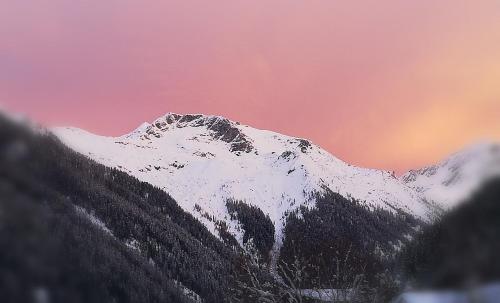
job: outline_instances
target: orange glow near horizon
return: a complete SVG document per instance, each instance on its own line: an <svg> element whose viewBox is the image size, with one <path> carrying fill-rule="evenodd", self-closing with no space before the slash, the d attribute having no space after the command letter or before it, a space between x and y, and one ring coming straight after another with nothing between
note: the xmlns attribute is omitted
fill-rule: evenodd
<svg viewBox="0 0 500 303"><path fill-rule="evenodd" d="M393 0L379 1L273 0L267 1L225 0L210 2L195 0L146 1L126 0L40 0L16 1L0 0L0 103L50 125L72 125L105 135L118 135L130 131L144 121L150 121L167 112L218 114L253 126L309 139L347 162L362 166L401 171L432 163L469 144L484 140L500 140L500 2L491 0L477 1L399 1Z"/></svg>

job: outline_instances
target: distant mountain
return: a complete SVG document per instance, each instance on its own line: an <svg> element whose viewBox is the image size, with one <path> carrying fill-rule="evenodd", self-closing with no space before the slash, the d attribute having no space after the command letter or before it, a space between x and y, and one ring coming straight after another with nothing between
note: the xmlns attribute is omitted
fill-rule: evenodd
<svg viewBox="0 0 500 303"><path fill-rule="evenodd" d="M150 124L146 123L131 133L120 137L101 137L76 128L59 128L52 130L69 147L107 166L119 169L168 192L182 207L201 221L215 234L218 222L224 222L240 244L244 242L244 228L230 213L226 205L228 200L241 201L260 210L270 218L276 230L275 235L276 243L281 244L287 215L301 207L313 208L319 195L332 192L356 201L371 210L379 209L405 213L425 221L429 219L435 211L433 206L423 201L419 193L410 188L390 172L356 167L341 161L308 140L288 136L243 125L218 116L184 115L169 113Z"/></svg>
<svg viewBox="0 0 500 303"><path fill-rule="evenodd" d="M500 144L496 143L483 143L474 145L452 155L438 164L415 170L410 171L402 176L401 179L405 184L412 188L418 193L427 201L438 205L446 210L455 207L461 202L467 200L473 192L479 188L482 184L496 176L500 176Z"/></svg>

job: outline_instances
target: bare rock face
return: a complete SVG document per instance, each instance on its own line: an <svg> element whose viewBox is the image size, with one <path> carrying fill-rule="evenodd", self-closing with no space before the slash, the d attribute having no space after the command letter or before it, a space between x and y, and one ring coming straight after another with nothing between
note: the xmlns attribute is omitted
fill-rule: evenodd
<svg viewBox="0 0 500 303"><path fill-rule="evenodd" d="M307 150L312 148L312 147L311 143L307 140L303 139L298 139L299 143L299 148L300 148L302 153L307 153Z"/></svg>
<svg viewBox="0 0 500 303"><path fill-rule="evenodd" d="M146 130L142 138L146 140L150 140L154 138L160 138L162 133L167 131L172 128L199 127L204 127L208 130L211 137L215 140L219 140L230 144L230 151L237 153L243 152L247 153L251 152L254 148L250 139L238 128L238 124L222 117L214 116L209 116L198 114L197 115L191 114L181 115L173 113L170 113L165 116L157 120L150 126Z"/></svg>

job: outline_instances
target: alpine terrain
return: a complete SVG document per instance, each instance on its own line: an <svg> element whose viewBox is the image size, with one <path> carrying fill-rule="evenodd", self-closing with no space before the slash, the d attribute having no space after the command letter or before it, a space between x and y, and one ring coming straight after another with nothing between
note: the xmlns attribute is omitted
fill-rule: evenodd
<svg viewBox="0 0 500 303"><path fill-rule="evenodd" d="M344 162L307 140L288 136L269 131L256 129L218 116L184 115L169 113L150 124L145 123L129 134L118 137L101 137L76 128L57 128L52 131L69 147L107 166L117 168L166 191L177 201L183 209L191 213L202 222L216 235L217 222L223 221L241 245L243 242L243 234L240 224L230 216L226 205L229 200L241 201L248 205L256 207L270 218L276 230L275 239L277 244L281 243L287 214L301 207L311 208L315 206L317 196L329 192L337 193L346 198L356 200L370 209L381 209L408 214L427 222L436 211L436 207L422 199L422 195L390 172L356 167Z"/></svg>
<svg viewBox="0 0 500 303"><path fill-rule="evenodd" d="M356 167L343 162L307 140L249 127L219 116L169 114L120 137L103 137L75 128L57 128L50 131L31 122L0 115L0 212L3 218L0 224L0 264L4 270L0 272L0 291L9 302L30 302L31 297L49 298L55 302L165 302L316 302L325 299L335 302L387 302L410 283L425 285L432 270L445 273L452 286L460 287L461 276L471 273L488 281L498 276L498 268L489 266L491 257L483 258L483 251L496 251L487 245L490 241L463 243L441 231L446 222L464 229L481 230L484 214L479 210L473 220L468 215L488 201L492 211L487 213L491 227L497 223L496 196L479 196L461 206L485 182L499 174L499 146L494 144L480 144L457 153L439 164L398 176L390 172ZM464 257L445 267L438 267L455 250L436 246L442 237L450 240L450 247L463 247ZM479 270L458 270L453 266L472 256ZM495 182L490 187L495 194Z"/></svg>

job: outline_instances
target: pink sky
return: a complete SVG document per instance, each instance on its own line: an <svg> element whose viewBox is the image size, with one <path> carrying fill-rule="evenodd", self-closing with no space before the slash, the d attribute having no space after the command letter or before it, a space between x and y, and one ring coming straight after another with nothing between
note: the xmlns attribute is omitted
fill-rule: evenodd
<svg viewBox="0 0 500 303"><path fill-rule="evenodd" d="M213 1L175 0L24 0L20 1L0 0L0 103L10 109L23 112L35 119L51 125L72 125L105 135L120 135L167 112L218 114L257 127L310 139L344 160L357 165L401 171L434 162L468 144L485 139L500 141L500 1L425 0L417 1L387 0L345 1L323 0L221 0Z"/></svg>

